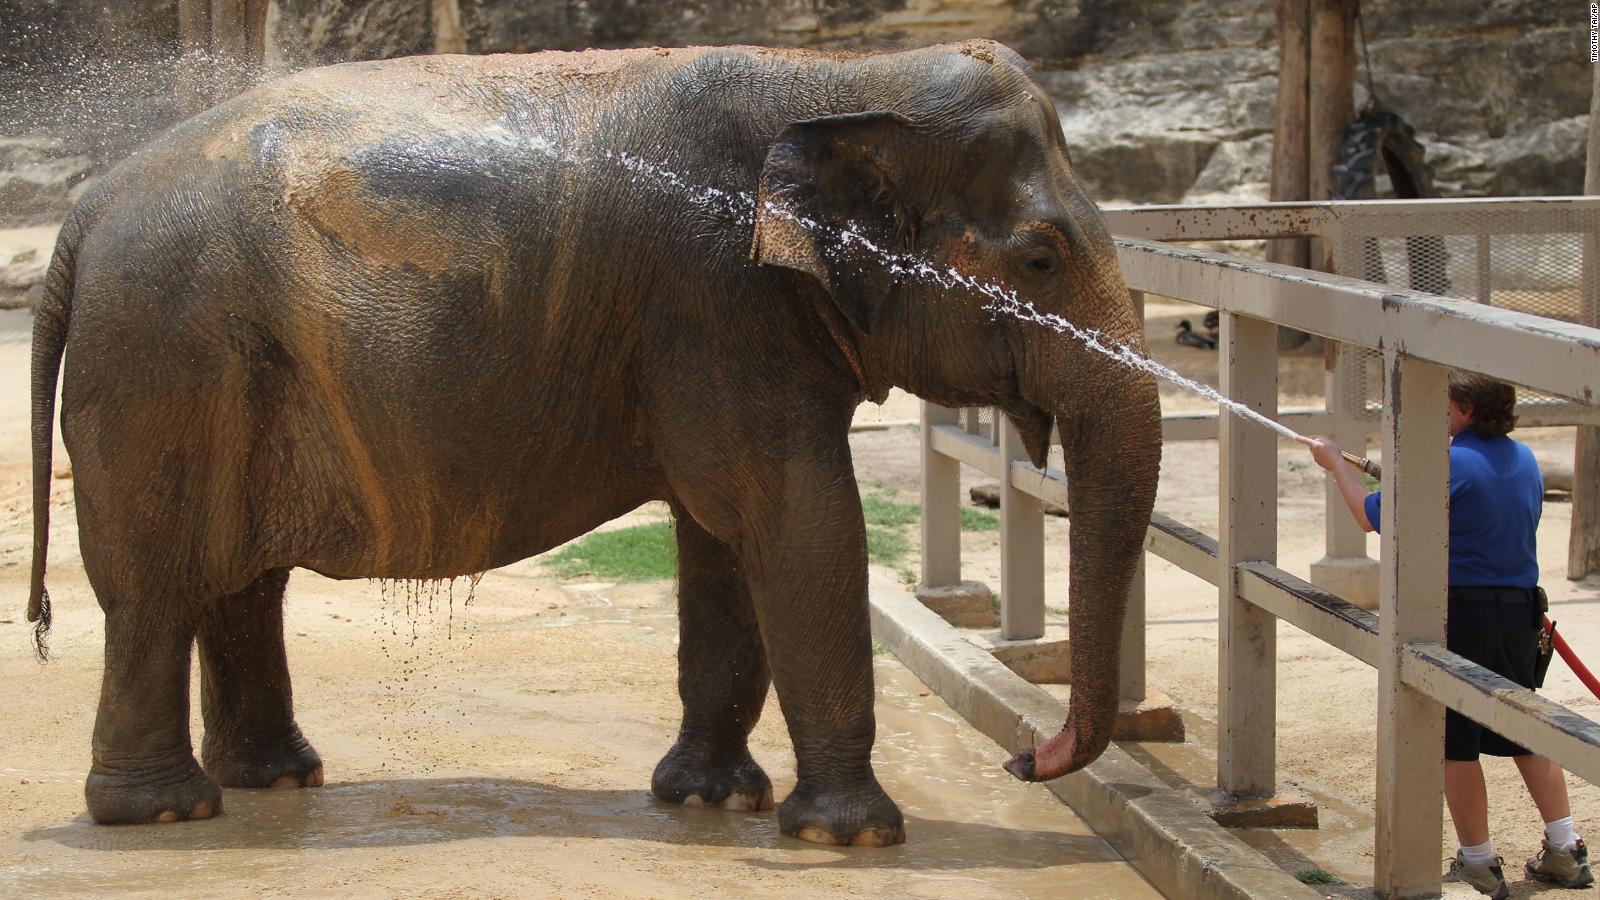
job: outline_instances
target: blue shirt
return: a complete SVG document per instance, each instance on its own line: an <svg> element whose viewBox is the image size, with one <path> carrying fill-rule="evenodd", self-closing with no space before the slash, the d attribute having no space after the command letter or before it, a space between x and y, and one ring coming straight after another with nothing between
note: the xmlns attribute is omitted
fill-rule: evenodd
<svg viewBox="0 0 1600 900"><path fill-rule="evenodd" d="M1535 537L1542 510L1544 483L1531 450L1510 437L1481 438L1470 426L1455 436L1450 447L1448 583L1449 587L1494 586L1531 588L1537 585L1539 576ZM1381 493L1371 493L1365 499L1365 511L1375 531L1380 527Z"/></svg>

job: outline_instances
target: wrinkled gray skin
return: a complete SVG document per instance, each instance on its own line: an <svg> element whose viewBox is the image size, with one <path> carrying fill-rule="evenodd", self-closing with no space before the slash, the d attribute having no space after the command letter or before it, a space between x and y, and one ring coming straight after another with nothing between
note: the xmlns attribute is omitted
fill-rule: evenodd
<svg viewBox="0 0 1600 900"><path fill-rule="evenodd" d="M791 215L856 226L876 243L1010 285L1046 311L1143 348L1103 220L1072 174L1053 108L1016 56L998 44L976 43L883 55L839 56L748 48L407 59L315 69L263 86L175 128L112 172L75 208L63 230L34 334L35 576L30 618L49 624L43 578L54 383L63 364L62 429L74 468L83 562L106 617L105 671L86 792L90 814L103 823L201 818L221 811L219 786L320 785L323 765L294 722L281 626L286 573L297 565L339 578L442 579L504 565L561 544L649 500L669 501L679 524L682 730L651 781L656 797L749 809L771 806L771 784L746 748L771 678L798 755L798 785L778 810L782 831L814 841L882 845L904 840L903 819L869 764L874 725L864 525L846 434L855 406L897 385L945 406L998 405L1021 427L1036 463L1058 422L1070 478L1073 707L1061 736L1009 765L1021 778L1052 778L1094 760L1111 735L1124 601L1154 496L1159 450L1155 384L1046 331L983 310L974 294L901 279L797 225ZM605 159L608 150L664 163L692 183L760 194L762 213L741 218ZM197 764L187 729L190 647L199 642L205 736Z"/></svg>

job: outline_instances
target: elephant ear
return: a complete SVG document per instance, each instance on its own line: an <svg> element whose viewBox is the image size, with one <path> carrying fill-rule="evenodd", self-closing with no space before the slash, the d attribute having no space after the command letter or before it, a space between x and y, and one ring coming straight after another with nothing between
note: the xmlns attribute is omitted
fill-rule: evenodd
<svg viewBox="0 0 1600 900"><path fill-rule="evenodd" d="M918 219L903 189L903 171L896 161L904 156L904 147L915 126L898 113L880 111L820 117L787 125L768 152L761 172L751 257L760 264L782 266L811 275L821 283L850 322L862 333L870 332L876 312L897 280L888 263L847 233L864 238L877 247L899 252L912 248Z"/></svg>

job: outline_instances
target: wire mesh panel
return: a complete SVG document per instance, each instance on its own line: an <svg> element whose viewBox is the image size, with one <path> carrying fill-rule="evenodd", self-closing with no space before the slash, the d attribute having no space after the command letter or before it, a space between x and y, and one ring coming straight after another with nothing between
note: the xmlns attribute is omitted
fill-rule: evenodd
<svg viewBox="0 0 1600 900"><path fill-rule="evenodd" d="M1569 322L1584 322L1583 257L1584 233L1600 233L1600 210L1570 204L1532 201L1491 208L1412 208L1401 212L1353 205L1340 218L1338 273L1469 302L1476 302ZM1378 351L1360 351L1344 382L1346 408L1376 420L1381 411L1382 367ZM1595 420L1595 410L1548 394L1519 389L1519 415L1529 424L1566 424Z"/></svg>
<svg viewBox="0 0 1600 900"><path fill-rule="evenodd" d="M998 445L998 440L994 426L995 410L989 407L970 407L961 410L961 419L964 429L970 434L979 436L992 443Z"/></svg>

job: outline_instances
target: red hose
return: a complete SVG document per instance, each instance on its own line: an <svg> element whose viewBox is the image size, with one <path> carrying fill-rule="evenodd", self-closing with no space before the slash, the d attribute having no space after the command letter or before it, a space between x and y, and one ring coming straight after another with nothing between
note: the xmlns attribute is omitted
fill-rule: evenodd
<svg viewBox="0 0 1600 900"><path fill-rule="evenodd" d="M1582 662L1560 634L1555 629L1555 624L1547 616L1545 620L1545 630L1555 649L1580 680L1596 697L1600 697L1600 681Z"/></svg>

